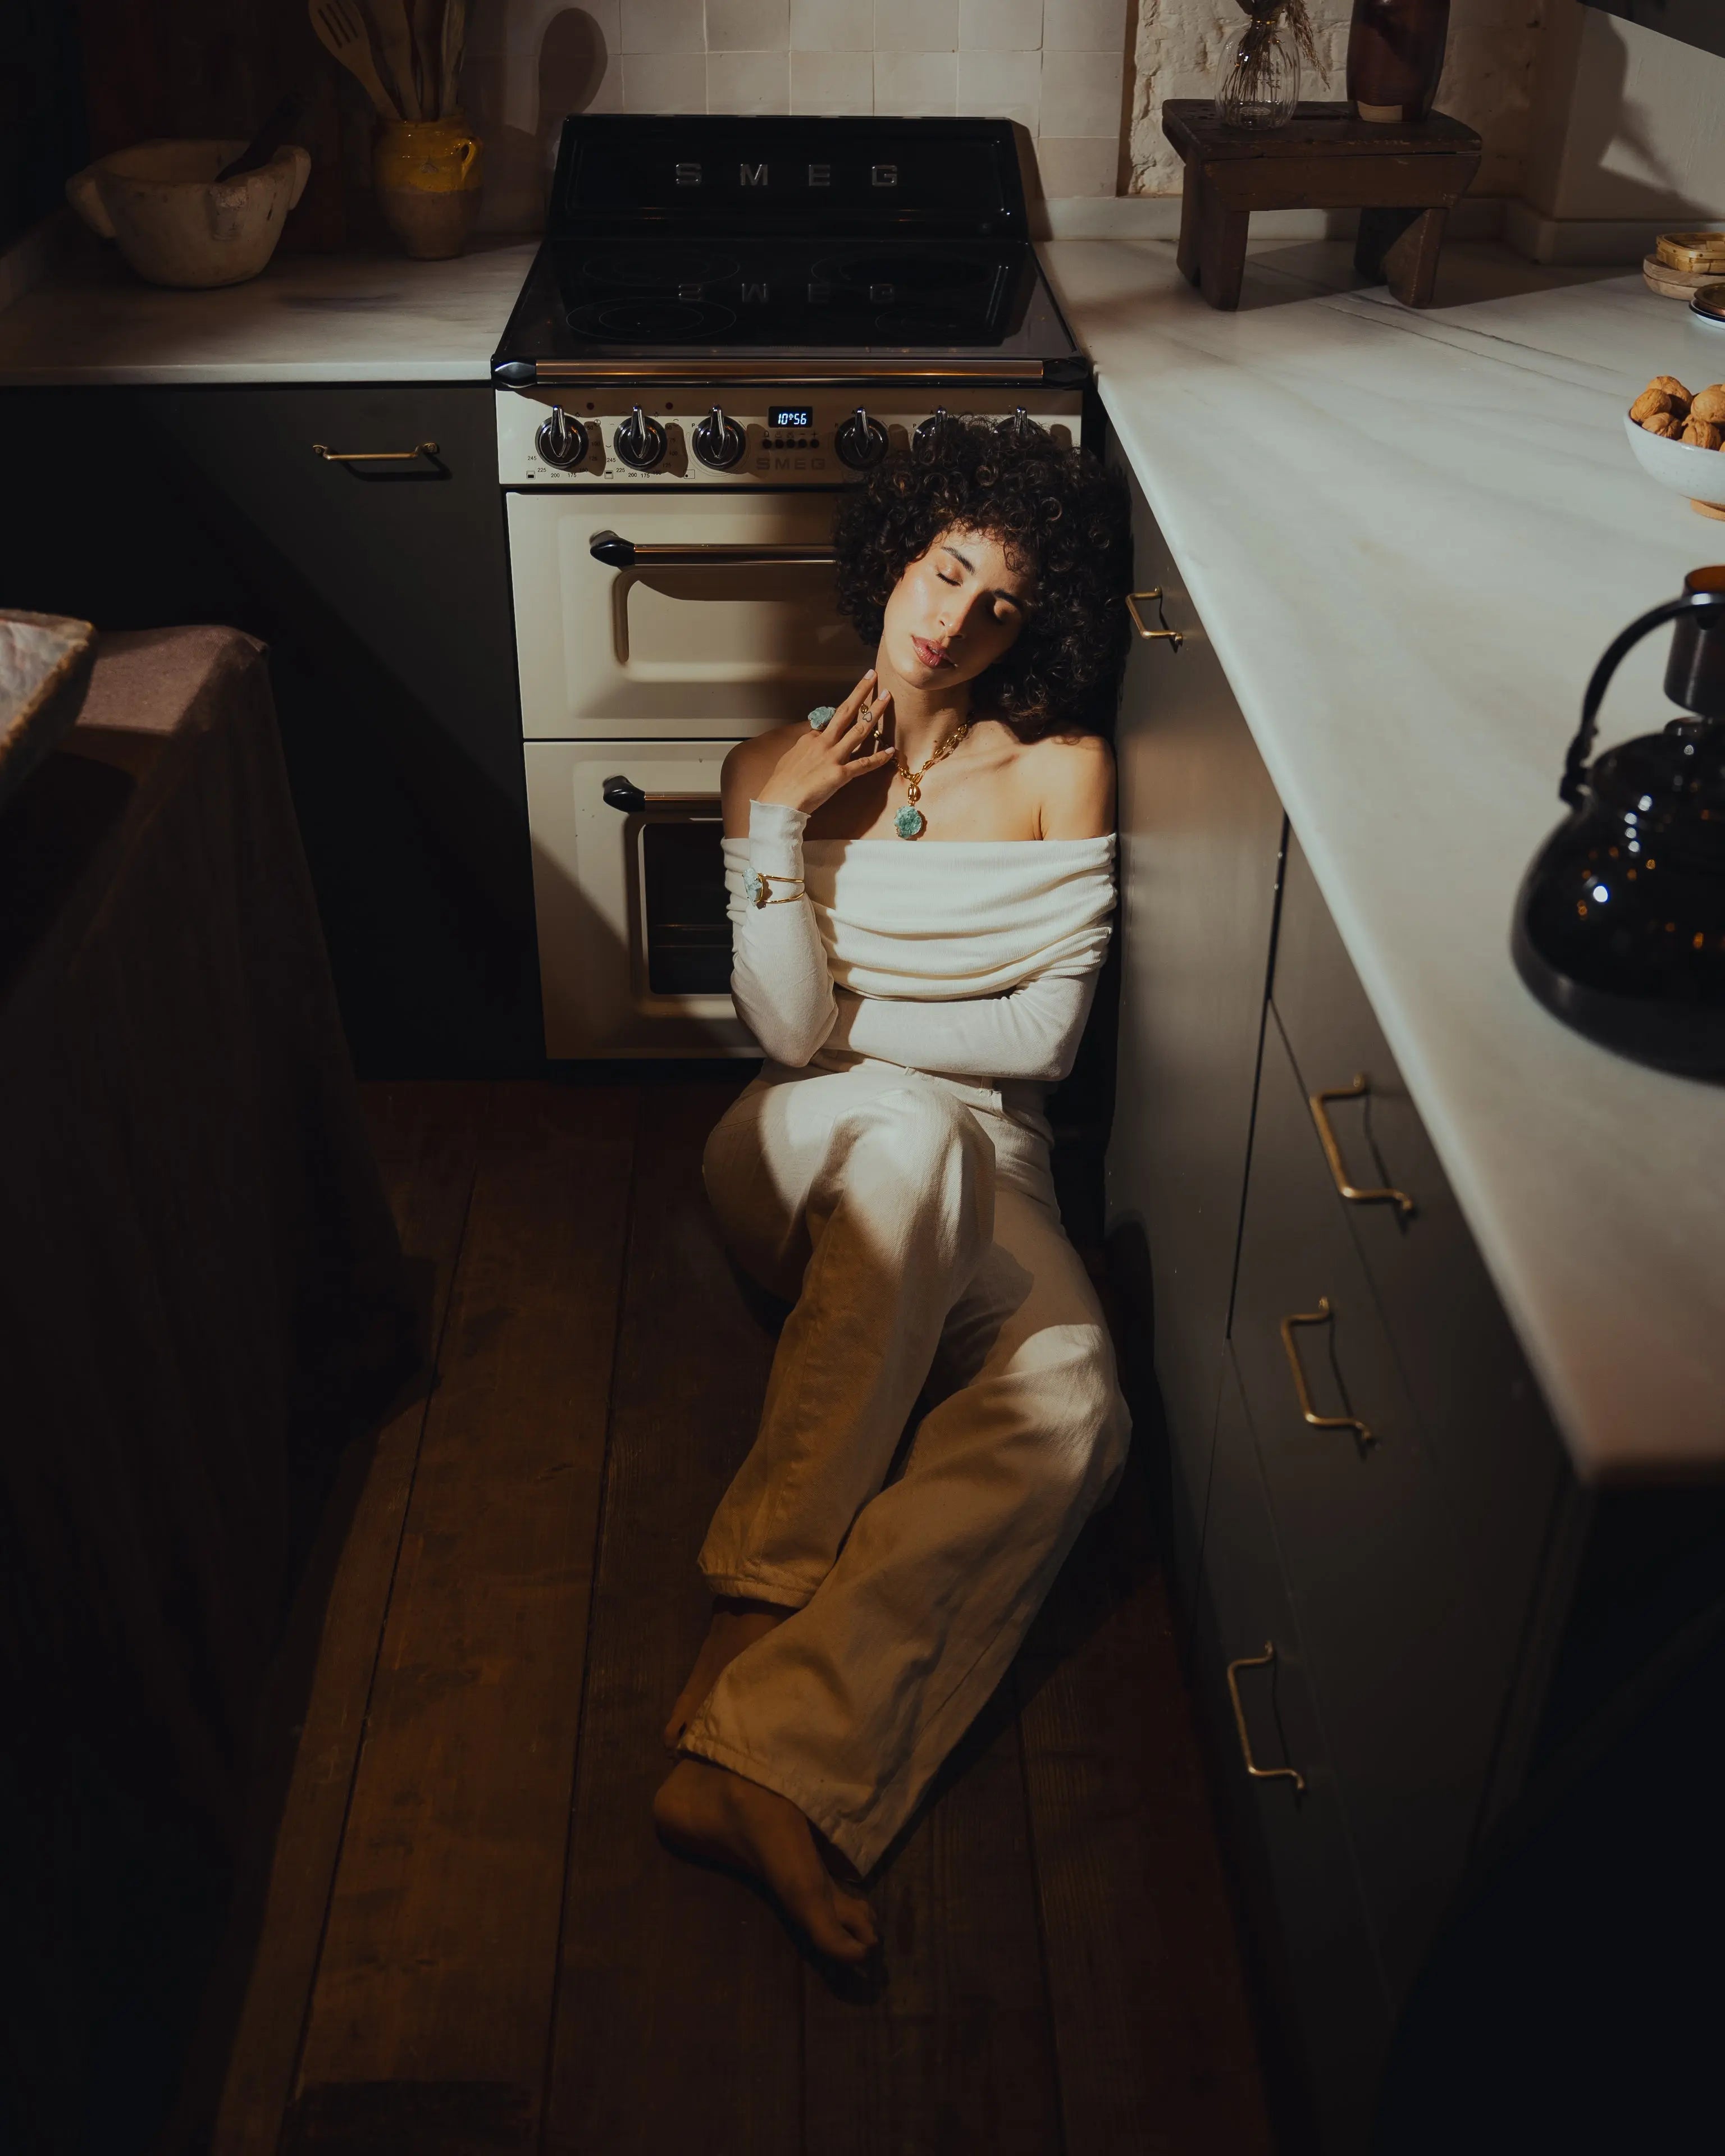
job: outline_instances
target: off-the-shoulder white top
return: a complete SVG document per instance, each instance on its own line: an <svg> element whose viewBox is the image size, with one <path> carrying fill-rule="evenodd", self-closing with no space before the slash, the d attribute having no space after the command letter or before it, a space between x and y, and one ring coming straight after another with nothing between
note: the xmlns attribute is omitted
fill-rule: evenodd
<svg viewBox="0 0 1725 2156"><path fill-rule="evenodd" d="M907 843L899 840L803 840L806 816L783 805L752 803L749 838L723 842L733 940L732 992L740 1014L773 1060L800 1068L824 1050L860 1055L957 1076L1050 1081L1067 1074L1081 1037L1107 944L1115 901L1113 835L1072 840ZM767 886L777 899L802 884L807 896L793 903L752 904L745 886L751 872L776 879Z"/></svg>

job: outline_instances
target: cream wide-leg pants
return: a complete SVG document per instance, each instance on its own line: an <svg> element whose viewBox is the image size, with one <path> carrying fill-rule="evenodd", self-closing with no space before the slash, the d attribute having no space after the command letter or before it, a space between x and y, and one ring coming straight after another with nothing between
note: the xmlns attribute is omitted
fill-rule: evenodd
<svg viewBox="0 0 1725 2156"><path fill-rule="evenodd" d="M1044 1137L1007 1114L997 1091L867 1060L839 1070L766 1069L716 1127L705 1153L706 1186L734 1254L762 1284L794 1303L774 1359L759 1434L714 1517L698 1563L712 1591L781 1604L795 1613L731 1663L685 1730L681 1747L788 1796L862 1872L877 1862L945 1758L998 1685L1083 1522L1118 1477L1130 1431L1101 1306L1059 1220ZM899 1473L887 1479L918 1401L923 1409Z"/></svg>

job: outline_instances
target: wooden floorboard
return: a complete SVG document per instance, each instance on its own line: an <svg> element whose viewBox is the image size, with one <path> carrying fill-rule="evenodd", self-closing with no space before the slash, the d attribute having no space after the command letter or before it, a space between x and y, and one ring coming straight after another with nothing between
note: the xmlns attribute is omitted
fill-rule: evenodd
<svg viewBox="0 0 1725 2156"><path fill-rule="evenodd" d="M556 1958L557 1919L572 1772L637 1104L634 1090L500 1085L478 1159L439 1373L423 1439L318 1972L285 2146L361 2156L530 2148L535 2138Z"/></svg>
<svg viewBox="0 0 1725 2156"><path fill-rule="evenodd" d="M474 1174L479 1137L490 1104L490 1088L468 1084L414 1084L365 1088L367 1119L407 1261L419 1291L427 1368L380 1430L331 1583L310 1695L271 1863L264 1918L233 2043L212 2145L212 2156L274 2156L300 2050L388 1602Z"/></svg>
<svg viewBox="0 0 1725 2156"><path fill-rule="evenodd" d="M1112 1507L1086 1530L1019 1659L1020 1719L1068 2148L1072 2156L1268 2156L1271 2145L1223 1867L1175 1643L1165 1584L1150 1546L1147 1500L1134 1468Z"/></svg>
<svg viewBox="0 0 1725 2156"><path fill-rule="evenodd" d="M649 1822L650 1794L670 1767L660 1743L664 1721L701 1640L709 1607L694 1562L711 1511L753 1437L773 1342L745 1306L720 1249L698 1179L704 1136L737 1087L722 1082L645 1090L625 1305L614 1390L610 1455L573 1822L545 2151L547 2156L800 2156L800 1961L783 1928L761 1897L729 1877L678 1861L659 1845Z"/></svg>
<svg viewBox="0 0 1725 2156"><path fill-rule="evenodd" d="M805 1974L806 2148L822 2156L1060 2156L1061 2129L1018 1736L1009 1688L996 1697L947 1763L930 1802L870 1885L882 1938L885 1984L874 1997L834 1989L814 1968Z"/></svg>
<svg viewBox="0 0 1725 2156"><path fill-rule="evenodd" d="M773 1343L725 1261L698 1180L701 1143L737 1085L730 1076L626 1089L502 1086L367 1088L378 1156L441 1353L436 1391L405 1402L381 1434L336 1578L212 2156L467 2156L530 2148L559 2156L1266 2156L1270 2147L1219 1851L1137 1472L1081 1542L1011 1676L870 1888L884 1933L884 1985L829 1985L759 1894L661 1850L647 1807L667 1763L659 1731L706 1620L694 1559L712 1508L753 1435Z"/></svg>

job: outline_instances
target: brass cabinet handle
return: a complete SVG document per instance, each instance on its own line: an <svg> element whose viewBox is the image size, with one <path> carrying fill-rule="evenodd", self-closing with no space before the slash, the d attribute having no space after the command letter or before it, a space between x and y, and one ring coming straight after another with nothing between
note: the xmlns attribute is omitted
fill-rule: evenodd
<svg viewBox="0 0 1725 2156"><path fill-rule="evenodd" d="M399 452L336 452L321 444L311 444L313 454L323 460L341 465L362 462L414 461L421 458L434 459L439 454L439 444L434 441L423 441L409 450Z"/></svg>
<svg viewBox="0 0 1725 2156"><path fill-rule="evenodd" d="M1241 1669L1272 1666L1276 1660L1273 1642L1266 1640L1262 1654L1239 1657L1227 1664L1224 1672L1247 1774L1253 1779L1290 1779L1299 1793L1307 1787L1304 1776L1297 1768L1289 1766L1264 1768L1255 1763L1236 1676Z"/></svg>
<svg viewBox="0 0 1725 2156"><path fill-rule="evenodd" d="M1418 1209L1411 1196L1394 1187L1357 1187L1350 1183L1337 1139L1327 1114L1327 1103L1333 1100L1361 1098L1369 1094L1369 1081L1364 1074L1356 1074L1350 1085L1322 1090L1308 1096L1308 1104L1336 1188L1343 1199L1350 1203L1390 1202L1402 1219L1412 1217Z"/></svg>
<svg viewBox="0 0 1725 2156"><path fill-rule="evenodd" d="M1163 603L1163 597L1162 588L1157 587L1147 590L1127 593L1125 599L1126 607L1138 638L1146 640L1168 640L1174 652L1178 653L1184 640L1183 634L1168 625ZM1139 611L1137 601L1155 601L1159 627L1153 629L1147 626Z"/></svg>
<svg viewBox="0 0 1725 2156"><path fill-rule="evenodd" d="M1352 1429L1363 1445L1373 1441L1373 1433L1363 1421L1352 1415L1327 1416L1318 1414L1313 1408L1294 1334L1295 1327L1330 1323L1333 1315L1327 1297L1320 1297L1316 1312L1285 1317L1281 1322L1280 1332L1292 1373L1297 1402L1306 1424L1317 1429Z"/></svg>

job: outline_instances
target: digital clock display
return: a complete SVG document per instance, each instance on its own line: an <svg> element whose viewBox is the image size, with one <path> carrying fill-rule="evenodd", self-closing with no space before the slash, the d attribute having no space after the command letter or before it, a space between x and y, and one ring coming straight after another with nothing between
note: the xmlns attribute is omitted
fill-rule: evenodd
<svg viewBox="0 0 1725 2156"><path fill-rule="evenodd" d="M769 430L808 430L814 425L812 408L783 406L768 408L765 424Z"/></svg>

